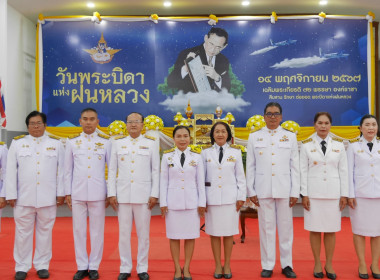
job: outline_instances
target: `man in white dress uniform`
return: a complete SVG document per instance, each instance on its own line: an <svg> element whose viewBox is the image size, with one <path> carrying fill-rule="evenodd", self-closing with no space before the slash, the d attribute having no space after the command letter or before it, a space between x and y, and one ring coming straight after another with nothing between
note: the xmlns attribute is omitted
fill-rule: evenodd
<svg viewBox="0 0 380 280"><path fill-rule="evenodd" d="M0 177L0 233L1 231L1 223L2 207L3 209L6 205L5 186L4 182L5 182L6 167L7 155L8 151L7 146L5 143L6 142L0 142L0 166L1 170Z"/></svg>
<svg viewBox="0 0 380 280"><path fill-rule="evenodd" d="M293 270L292 257L293 229L293 221L292 208L298 200L300 189L299 157L297 141L295 134L281 128L280 123L282 120L282 109L279 103L271 102L266 105L264 112L264 118L267 126L260 130L250 134L248 142L247 159L246 169L248 196L258 207L261 260L262 268L261 277L266 278L271 278L276 259L276 226L277 226L279 238L280 256L282 272L287 278L297 278Z"/></svg>
<svg viewBox="0 0 380 280"><path fill-rule="evenodd" d="M115 139L112 146L111 159L109 167L108 192L108 196L113 209L118 212L119 230L119 249L121 264L118 280L124 280L131 276L132 265L131 250L131 234L133 219L135 222L138 239L137 272L140 280L149 280L148 267L149 238L151 210L157 202L159 195L159 178L160 162L158 147L155 142L155 138L146 135L142 137L141 132L143 128L144 117L139 113L132 113L126 118L129 137L122 136Z"/></svg>
<svg viewBox="0 0 380 280"><path fill-rule="evenodd" d="M105 210L107 202L107 189L105 177L105 166L109 161L111 145L109 140L109 136L95 132L99 121L97 111L91 108L86 108L81 113L80 124L84 131L80 134L69 137L66 144L64 173L65 175L65 187L66 199L68 206L72 209L74 241L77 271L72 279L77 280L82 279L87 276L91 279L99 279L98 269L102 258L103 251L104 237ZM86 248L87 233L87 212L89 217L89 223L91 246L91 252L89 257Z"/></svg>
<svg viewBox="0 0 380 280"><path fill-rule="evenodd" d="M56 138L45 135L46 121L46 114L34 111L26 117L26 123L29 134L15 137L10 147L7 162L7 171L5 183L6 191L6 198L10 205L14 207L15 233L14 258L16 263L15 272L16 270L15 280L25 279L32 265L33 247L33 236L35 228L35 249L33 263L39 278L44 279L49 278L49 264L52 257L52 230L55 222L57 205L63 204L64 200L63 172L64 156L64 145Z"/></svg>

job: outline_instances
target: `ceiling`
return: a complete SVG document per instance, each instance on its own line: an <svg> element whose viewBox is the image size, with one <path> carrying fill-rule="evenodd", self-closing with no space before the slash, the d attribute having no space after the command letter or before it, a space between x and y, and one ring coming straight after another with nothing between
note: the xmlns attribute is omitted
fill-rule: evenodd
<svg viewBox="0 0 380 280"><path fill-rule="evenodd" d="M329 0L328 4L324 6L319 6L319 0L250 0L250 5L246 7L241 6L241 0L171 0L172 6L168 8L163 6L164 0L91 0L96 4L95 8L87 8L86 1L72 0L8 0L8 4L32 21L37 23L38 14L42 13L45 16L86 15L92 15L93 11L98 11L102 16L111 15L149 15L155 13L161 16L204 15L215 14L216 16L223 15L270 15L273 10L279 15L284 14L317 14L322 11L329 15L365 15L370 11L374 12L377 16L376 20L380 19L380 0Z"/></svg>

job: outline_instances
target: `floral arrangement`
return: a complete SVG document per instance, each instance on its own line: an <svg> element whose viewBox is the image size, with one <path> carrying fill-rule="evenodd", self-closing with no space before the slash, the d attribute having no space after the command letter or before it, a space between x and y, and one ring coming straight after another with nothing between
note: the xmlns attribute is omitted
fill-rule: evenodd
<svg viewBox="0 0 380 280"><path fill-rule="evenodd" d="M236 145L234 146L238 146L240 148L242 153L245 153L247 150L245 146L241 145L234 144Z"/></svg>
<svg viewBox="0 0 380 280"><path fill-rule="evenodd" d="M300 131L300 127L298 123L294 122L295 121L288 120L281 124L281 127L287 130L295 133L296 135Z"/></svg>
<svg viewBox="0 0 380 280"><path fill-rule="evenodd" d="M235 121L235 119L233 115L231 114L233 113L228 112L223 120L224 120L226 121L230 124Z"/></svg>
<svg viewBox="0 0 380 280"><path fill-rule="evenodd" d="M187 119L183 118L179 123L178 125L183 126L190 126L189 121L188 123Z"/></svg>
<svg viewBox="0 0 380 280"><path fill-rule="evenodd" d="M144 125L147 131L148 130L157 130L159 131L163 129L164 125L164 124L161 118L155 115L150 115L146 117L145 117L144 121Z"/></svg>
<svg viewBox="0 0 380 280"><path fill-rule="evenodd" d="M262 115L255 115L248 119L246 126L249 130L253 132L258 130L265 126L266 124Z"/></svg>
<svg viewBox="0 0 380 280"><path fill-rule="evenodd" d="M178 125L183 119L183 117L181 113L180 112L176 112L178 113L174 116L173 120L177 122Z"/></svg>
<svg viewBox="0 0 380 280"><path fill-rule="evenodd" d="M117 135L125 135L126 133L126 125L123 121L119 120L114 120L107 128L108 134L112 136Z"/></svg>

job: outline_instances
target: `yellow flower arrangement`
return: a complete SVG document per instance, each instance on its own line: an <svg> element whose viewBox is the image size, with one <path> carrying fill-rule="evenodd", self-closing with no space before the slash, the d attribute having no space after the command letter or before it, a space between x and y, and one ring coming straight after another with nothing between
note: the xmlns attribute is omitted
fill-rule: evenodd
<svg viewBox="0 0 380 280"><path fill-rule="evenodd" d="M229 124L230 124L235 121L235 119L231 112L228 112L223 120L227 121Z"/></svg>
<svg viewBox="0 0 380 280"><path fill-rule="evenodd" d="M183 118L179 123L178 125L185 126L190 126L189 121L188 123L187 119Z"/></svg>
<svg viewBox="0 0 380 280"><path fill-rule="evenodd" d="M108 134L112 136L115 135L125 135L126 133L126 125L123 121L119 120L114 120L107 128Z"/></svg>
<svg viewBox="0 0 380 280"><path fill-rule="evenodd" d="M177 122L178 125L183 119L183 117L181 113L180 112L176 112L178 113L174 116L173 120Z"/></svg>
<svg viewBox="0 0 380 280"><path fill-rule="evenodd" d="M200 145L190 144L189 147L190 148L195 151L200 153L202 150L202 146Z"/></svg>
<svg viewBox="0 0 380 280"><path fill-rule="evenodd" d="M281 124L281 127L287 130L295 133L296 135L300 131L300 127L298 123L294 122L295 121L288 120Z"/></svg>
<svg viewBox="0 0 380 280"><path fill-rule="evenodd" d="M261 115L255 115L248 119L248 120L246 124L247 129L253 132L258 130L265 126L266 125L264 119L265 118Z"/></svg>
<svg viewBox="0 0 380 280"><path fill-rule="evenodd" d="M150 115L146 117L145 117L144 121L144 125L147 131L148 130L157 130L161 131L164 126L164 124L161 118L155 115Z"/></svg>
<svg viewBox="0 0 380 280"><path fill-rule="evenodd" d="M236 145L234 146L238 146L241 150L242 153L246 152L247 150L245 146L241 145L234 144Z"/></svg>

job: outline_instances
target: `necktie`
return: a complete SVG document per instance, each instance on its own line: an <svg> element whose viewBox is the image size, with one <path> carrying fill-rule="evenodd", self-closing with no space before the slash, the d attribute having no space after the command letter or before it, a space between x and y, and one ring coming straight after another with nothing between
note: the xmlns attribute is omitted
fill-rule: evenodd
<svg viewBox="0 0 380 280"><path fill-rule="evenodd" d="M220 147L219 156L219 163L221 163L223 156L223 147Z"/></svg>
<svg viewBox="0 0 380 280"><path fill-rule="evenodd" d="M325 156L326 150L326 145L325 147L326 141L323 140L322 142L321 140L322 150Z"/></svg>
<svg viewBox="0 0 380 280"><path fill-rule="evenodd" d="M212 67L213 67L212 58L214 57L210 56L208 61L208 65Z"/></svg>
<svg viewBox="0 0 380 280"><path fill-rule="evenodd" d="M181 166L183 167L185 160L185 155L182 151L180 162L181 162Z"/></svg>
<svg viewBox="0 0 380 280"><path fill-rule="evenodd" d="M372 150L373 144L372 142L368 142L367 144L371 153Z"/></svg>

